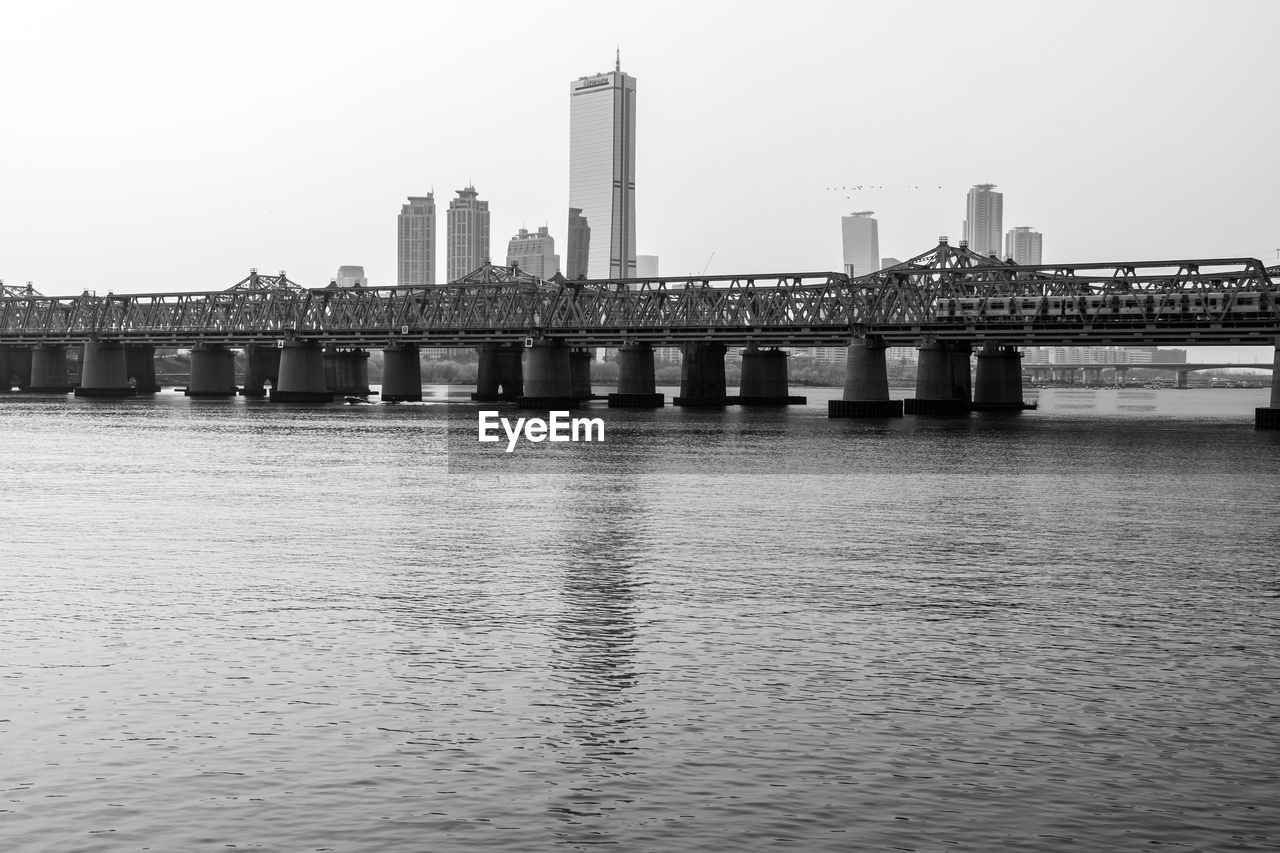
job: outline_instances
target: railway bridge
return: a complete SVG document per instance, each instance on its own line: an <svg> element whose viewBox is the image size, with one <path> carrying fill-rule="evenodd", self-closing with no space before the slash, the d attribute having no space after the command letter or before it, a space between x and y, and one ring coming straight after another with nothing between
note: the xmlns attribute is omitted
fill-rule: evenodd
<svg viewBox="0 0 1280 853"><path fill-rule="evenodd" d="M621 378L611 406L663 405L653 382L653 346L680 346L684 357L679 405L772 404L790 403L784 346L848 346L848 376L842 400L831 402L833 417L874 417L1022 408L1020 345L1275 345L1280 336L1280 271L1250 257L1025 266L980 255L943 237L936 247L896 266L859 278L824 272L593 281L541 280L513 267L486 265L454 283L420 287L304 288L280 275L251 274L225 291L52 296L6 287L0 299L0 342L5 354L4 373L16 387L102 396L144 392L156 384L145 368L156 345L193 348L188 395L266 394L282 402L327 400L344 391L367 392L367 349L381 346L384 356L383 399L413 399L421 394L418 351L421 346L476 347L481 351L477 400L509 399L527 406L562 408L590 396L590 347L617 347ZM914 399L889 400L884 352L891 345L916 345L921 352ZM740 396L727 396L723 356L729 346L744 347ZM1273 382L1271 406L1258 412L1259 426L1280 426L1280 386ZM231 348L245 348L249 366L242 389L236 386ZM68 350L82 348L78 386L67 380Z"/></svg>

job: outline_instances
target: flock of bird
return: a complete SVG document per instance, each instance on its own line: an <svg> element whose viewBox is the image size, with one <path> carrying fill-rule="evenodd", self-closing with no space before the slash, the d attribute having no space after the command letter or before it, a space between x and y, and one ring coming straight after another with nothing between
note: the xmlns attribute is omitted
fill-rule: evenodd
<svg viewBox="0 0 1280 853"><path fill-rule="evenodd" d="M834 191L853 192L867 190L882 190L887 188L882 185L859 185L855 186L831 186L826 188L827 191ZM904 189L921 189L922 187L918 185L905 185ZM847 195L846 198L851 200L852 196ZM937 189L943 189L943 186L938 186ZM922 188L927 189L927 186Z"/></svg>

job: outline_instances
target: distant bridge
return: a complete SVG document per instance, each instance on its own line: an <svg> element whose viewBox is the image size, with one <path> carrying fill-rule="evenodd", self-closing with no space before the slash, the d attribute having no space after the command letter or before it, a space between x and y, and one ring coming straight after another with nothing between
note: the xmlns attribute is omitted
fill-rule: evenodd
<svg viewBox="0 0 1280 853"><path fill-rule="evenodd" d="M464 347L543 336L575 346L618 346L624 343L716 342L737 345L843 345L853 336L874 336L889 344L912 344L925 339L1017 345L1210 344L1272 344L1280 333L1280 271L1252 258L1241 258L1022 266L949 245L943 237L937 247L898 265L858 279L832 272L592 281L541 280L515 268L488 264L464 278L443 286L304 289L285 277L254 273L223 292L51 296L6 287L0 301L0 344L76 343L93 339L175 346L204 342L240 345L297 337L339 346L375 346L393 343Z"/></svg>

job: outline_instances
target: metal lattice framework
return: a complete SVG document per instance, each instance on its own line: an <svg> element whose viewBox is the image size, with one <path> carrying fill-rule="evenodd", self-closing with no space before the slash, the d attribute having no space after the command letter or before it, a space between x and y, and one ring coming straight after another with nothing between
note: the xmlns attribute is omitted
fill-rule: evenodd
<svg viewBox="0 0 1280 853"><path fill-rule="evenodd" d="M932 250L886 270L855 279L833 272L596 281L541 280L516 268L487 265L448 285L417 287L302 288L285 277L253 273L232 287L218 292L58 297L7 293L0 301L0 342L78 341L96 337L179 345L205 340L240 344L300 335L343 345L379 345L392 341L459 346L539 335L559 337L579 345L616 345L628 340L670 343L691 340L807 345L842 344L855 334L877 335L892 343L912 343L924 337L1019 344L1200 343L1270 343L1280 332L1280 293L1277 272L1250 258L1022 266L985 257L943 242Z"/></svg>

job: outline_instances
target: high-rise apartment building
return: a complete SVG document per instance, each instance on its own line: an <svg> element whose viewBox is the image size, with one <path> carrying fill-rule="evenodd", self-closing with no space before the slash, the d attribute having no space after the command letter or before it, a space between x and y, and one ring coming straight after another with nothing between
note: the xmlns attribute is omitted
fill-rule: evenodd
<svg viewBox="0 0 1280 853"><path fill-rule="evenodd" d="M337 287L363 287L368 285L363 266L355 265L344 265L339 267L334 282Z"/></svg>
<svg viewBox="0 0 1280 853"><path fill-rule="evenodd" d="M970 250L984 256L1000 256L1002 236L1003 193L994 192L995 184L981 184L972 186L967 196L966 217L963 228L964 237Z"/></svg>
<svg viewBox="0 0 1280 853"><path fill-rule="evenodd" d="M1011 259L1021 265L1038 265L1042 263L1042 235L1029 226L1018 226L1010 230L1005 236L1005 259Z"/></svg>
<svg viewBox="0 0 1280 853"><path fill-rule="evenodd" d="M436 284L435 246L436 234L436 211L433 193L429 192L425 197L408 197L408 203L404 204L398 217L398 233L397 248L398 261L397 283L402 286L416 286Z"/></svg>
<svg viewBox="0 0 1280 853"><path fill-rule="evenodd" d="M567 278L573 279L583 275L591 279L628 278L636 276L635 177L636 79L620 71L620 62L612 72L583 77L570 83L570 174ZM579 267L579 258L586 256L585 268Z"/></svg>
<svg viewBox="0 0 1280 853"><path fill-rule="evenodd" d="M450 201L447 217L447 273L449 282L456 281L477 269L490 259L490 215L487 201L479 200L474 186L469 186L457 192L458 197Z"/></svg>
<svg viewBox="0 0 1280 853"><path fill-rule="evenodd" d="M518 265L521 270L542 279L550 279L560 271L560 257L555 252L554 238L550 236L547 226L539 227L536 234L530 234L527 229L521 228L509 242L507 253L507 266Z"/></svg>
<svg viewBox="0 0 1280 853"><path fill-rule="evenodd" d="M878 221L872 217L873 211L861 211L842 218L843 256L844 272L851 277L858 277L871 274L880 270L880 259L878 237Z"/></svg>

